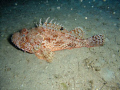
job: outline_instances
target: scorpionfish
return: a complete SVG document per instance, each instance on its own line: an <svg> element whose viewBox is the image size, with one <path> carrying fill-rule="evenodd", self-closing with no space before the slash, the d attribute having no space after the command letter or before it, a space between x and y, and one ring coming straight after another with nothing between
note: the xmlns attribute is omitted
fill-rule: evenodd
<svg viewBox="0 0 120 90"><path fill-rule="evenodd" d="M11 39L15 46L16 46L20 49L21 49L26 52L30 53L34 53L39 59L43 59L47 61L47 62L51 62L54 54L54 51L66 49L79 48L84 47L88 47L103 46L104 42L104 38L103 35L99 34L100 35L95 35L89 38L84 39L83 36L84 32L83 32L82 28L78 27L77 26L74 30L68 31L60 25L55 23L52 23L53 19L48 23L49 18L49 16L43 24L42 25L41 18L39 24L36 28L32 28L31 30L27 30L26 28L23 29L19 32L17 32L13 34Z"/></svg>

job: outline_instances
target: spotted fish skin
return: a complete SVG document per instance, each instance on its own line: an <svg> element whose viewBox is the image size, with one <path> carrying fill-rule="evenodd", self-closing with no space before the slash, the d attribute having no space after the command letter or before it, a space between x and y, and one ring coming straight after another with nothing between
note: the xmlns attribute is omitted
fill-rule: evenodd
<svg viewBox="0 0 120 90"><path fill-rule="evenodd" d="M12 42L19 48L26 52L30 53L34 53L39 59L43 59L49 62L51 62L51 61L53 57L54 52L52 51L56 51L65 49L69 49L85 47L89 47L103 46L104 44L104 39L103 35L95 35L89 38L84 39L83 37L84 35L82 28L78 27L71 31L67 31L67 30L63 28L63 26L53 23L52 24L53 18L48 24L48 21L49 17L48 17L43 25L41 22L41 18L39 25L38 24L37 28L33 28L29 30L28 30L25 28L23 29L19 32L14 33L11 38Z"/></svg>

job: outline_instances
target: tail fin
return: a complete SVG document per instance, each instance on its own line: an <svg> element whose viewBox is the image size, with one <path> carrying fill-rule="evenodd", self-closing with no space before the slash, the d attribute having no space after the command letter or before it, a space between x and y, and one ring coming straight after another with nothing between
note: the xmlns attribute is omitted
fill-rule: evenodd
<svg viewBox="0 0 120 90"><path fill-rule="evenodd" d="M104 44L104 36L100 34L101 35L95 35L87 39L88 43L88 47L90 47L103 46Z"/></svg>

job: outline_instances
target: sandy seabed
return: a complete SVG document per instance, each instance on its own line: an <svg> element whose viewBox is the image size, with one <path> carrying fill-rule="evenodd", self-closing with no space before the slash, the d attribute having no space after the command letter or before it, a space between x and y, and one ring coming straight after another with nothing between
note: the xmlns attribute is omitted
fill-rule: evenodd
<svg viewBox="0 0 120 90"><path fill-rule="evenodd" d="M109 0L105 0L101 1L97 0L83 0L79 1L69 0L65 0L45 1L41 1L35 1L15 2L11 2L10 5L2 6L0 16L0 90L120 90L120 36L119 38L120 32L120 2L116 0L116 1L112 2ZM105 45L101 47L97 47L87 48L86 47L69 50L56 51L53 61L51 63L47 63L46 61L38 59L34 54L30 54L17 49L11 42L11 35L15 32L19 31L23 28L30 28L34 27L41 17L43 22L45 21L47 17L49 17L58 23L62 24L69 31L79 26L83 28L85 33L85 38L98 34L103 34L105 37Z"/></svg>

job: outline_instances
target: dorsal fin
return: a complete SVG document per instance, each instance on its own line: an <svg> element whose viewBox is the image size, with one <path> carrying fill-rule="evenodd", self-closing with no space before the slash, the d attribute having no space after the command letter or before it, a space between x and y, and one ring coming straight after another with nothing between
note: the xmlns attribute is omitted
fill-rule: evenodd
<svg viewBox="0 0 120 90"><path fill-rule="evenodd" d="M77 37L79 39L83 39L84 33L82 29L80 28L82 27L76 27L74 30L70 31L70 33Z"/></svg>
<svg viewBox="0 0 120 90"><path fill-rule="evenodd" d="M58 25L60 24L55 22L53 23L52 23L54 19L52 19L49 23L48 21L50 17L49 16L43 24L42 26L41 20L40 18L39 26L40 26L44 28L46 28L50 30L55 30L59 31L66 30L62 25Z"/></svg>

